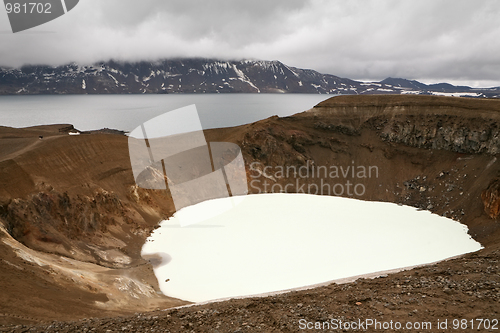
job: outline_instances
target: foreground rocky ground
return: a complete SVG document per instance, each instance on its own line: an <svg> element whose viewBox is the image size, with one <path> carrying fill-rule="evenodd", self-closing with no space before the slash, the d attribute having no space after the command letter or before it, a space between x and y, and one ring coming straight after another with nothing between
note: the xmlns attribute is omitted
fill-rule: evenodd
<svg viewBox="0 0 500 333"><path fill-rule="evenodd" d="M500 250L486 251L432 265L373 279L359 279L351 283L330 285L308 290L290 292L268 297L240 299L174 309L144 313L119 318L90 319L74 322L57 322L41 326L17 326L0 329L0 332L291 332L312 331L343 331L336 326L362 322L367 331L411 331L426 332L471 331L494 332L499 331L500 309ZM447 322L448 329L438 329L438 322ZM404 327L415 327L420 329L397 329L399 323ZM314 329L315 325L321 325L322 329Z"/></svg>
<svg viewBox="0 0 500 333"><path fill-rule="evenodd" d="M291 332L344 321L376 320L380 323L431 323L433 328L413 326L415 331L452 332L457 319L464 320L455 331L477 331L480 319L488 319L478 331L497 331L499 318L500 184L500 101L420 96L354 96L333 98L304 113L284 118L274 117L244 126L206 131L208 142L234 142L240 146L245 160L250 193L261 193L299 181L306 185L318 183L318 178L279 177L265 170L276 170L281 166L305 167L320 166L376 166L380 172L369 178L347 177L321 179L330 185L348 182L362 184L367 191L357 199L393 202L412 206L455 219L468 226L470 235L485 246L484 250L459 258L374 279L365 279L265 297L243 299L179 308L190 303L161 295L151 264L139 255L141 246L158 221L172 215L175 209L169 191L145 190L137 187L132 176L126 136L103 130L71 137L72 126L58 125L24 129L0 128L0 326L1 332ZM448 323L448 329L438 328L438 321Z"/></svg>

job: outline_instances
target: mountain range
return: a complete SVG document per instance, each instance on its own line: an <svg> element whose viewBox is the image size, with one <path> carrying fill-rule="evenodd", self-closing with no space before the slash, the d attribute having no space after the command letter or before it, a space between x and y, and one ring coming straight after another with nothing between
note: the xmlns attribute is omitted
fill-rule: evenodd
<svg viewBox="0 0 500 333"><path fill-rule="evenodd" d="M153 94L170 93L310 93L347 95L364 94L416 94L500 98L500 87L488 88L474 88L443 83L427 85L418 81L399 78L388 78L379 82L362 82L327 74L322 74L314 70L292 67L277 61L262 61L254 60L228 61L194 58L165 60L154 62L122 62L110 61L85 66L74 63L57 67L28 65L17 69L7 68L0 68L0 95L47 94L130 94L149 93Z"/></svg>

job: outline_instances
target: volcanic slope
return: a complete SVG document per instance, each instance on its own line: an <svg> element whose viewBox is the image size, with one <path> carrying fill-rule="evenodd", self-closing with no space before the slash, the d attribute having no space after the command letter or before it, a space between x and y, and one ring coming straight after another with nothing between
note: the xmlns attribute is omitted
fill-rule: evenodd
<svg viewBox="0 0 500 333"><path fill-rule="evenodd" d="M72 126L59 125L20 129L0 128L0 215L2 224L0 281L2 285L0 320L4 325L41 323L56 320L66 321L92 317L110 318L33 327L33 331L119 330L141 332L154 328L178 332L189 330L208 332L231 332L238 329L250 332L278 332L299 331L299 320L316 321L332 317L407 321L424 320L435 321L439 318L499 318L500 284L498 261L500 242L500 165L498 159L500 144L500 100L419 96L339 96L324 101L308 111L286 118L272 117L249 125L205 131L207 141L227 141L237 143L243 151L250 193L272 192L298 180L293 173L281 178L271 171L286 167L313 169L320 166L376 166L378 172L370 177L326 177L323 181L332 186L338 183L362 184L365 191L358 199L394 202L429 210L467 224L471 235L486 247L480 252L430 266L397 273L381 279L361 280L343 285L332 284L324 287L263 298L253 298L125 317L123 315L186 304L159 294L151 264L140 257L140 249L149 233L160 220L172 215L175 210L167 191L144 190L134 185L125 136L109 134L67 135ZM315 177L298 179L307 187L322 180ZM5 326L5 331L23 331L27 326Z"/></svg>

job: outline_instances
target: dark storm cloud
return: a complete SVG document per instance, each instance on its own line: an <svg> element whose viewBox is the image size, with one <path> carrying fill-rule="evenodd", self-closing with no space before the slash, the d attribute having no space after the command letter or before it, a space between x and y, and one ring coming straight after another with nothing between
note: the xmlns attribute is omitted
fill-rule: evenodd
<svg viewBox="0 0 500 333"><path fill-rule="evenodd" d="M102 24L112 28L135 29L148 22L155 22L158 26L168 30L172 33L187 41L194 41L206 38L211 38L223 42L236 43L246 43L259 40L272 39L273 33L269 28L275 28L274 32L282 32L289 29L279 23L286 21L286 16L292 12L301 10L308 2L300 0L286 0L268 1L264 0L242 1L214 0L209 1L189 0L159 1L116 0L112 1L107 0L101 7L102 12L112 12L116 10L117 14L103 20Z"/></svg>
<svg viewBox="0 0 500 333"><path fill-rule="evenodd" d="M500 15L500 2L495 0L464 1L432 0L337 1L333 0L258 0L252 1L230 0L172 0L81 0L75 9L59 19L34 29L16 34L9 33L7 16L0 12L0 64L14 66L30 63L60 64L73 61L87 63L113 58L120 60L155 60L160 58L185 56L214 57L228 59L252 58L270 60L278 59L290 65L356 79L379 80L389 76L417 79L429 82L447 81L480 85L500 85L500 41L500 26L497 22Z"/></svg>

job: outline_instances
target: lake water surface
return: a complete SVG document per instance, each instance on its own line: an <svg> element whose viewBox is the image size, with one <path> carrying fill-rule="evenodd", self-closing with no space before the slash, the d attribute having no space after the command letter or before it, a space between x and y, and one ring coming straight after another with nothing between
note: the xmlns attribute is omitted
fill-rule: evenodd
<svg viewBox="0 0 500 333"><path fill-rule="evenodd" d="M196 105L204 129L240 125L267 118L274 115L287 116L310 109L318 103L333 96L314 94L170 94L166 95L68 95L0 96L0 126L25 127L39 125L65 123L73 124L78 130L86 130L99 129L104 127L130 131L144 122L163 113L192 104Z"/></svg>
<svg viewBox="0 0 500 333"><path fill-rule="evenodd" d="M205 216L218 206L218 201L233 200L228 198L207 201L182 209L170 219L162 222L160 228L155 230L143 247L142 255L147 258L152 255L157 257L155 271L162 291L166 295L196 302L239 296L253 295L307 286L337 279L435 262L458 255L479 250L482 246L468 235L466 225L425 211L418 211L414 208L390 203L373 202L337 197L300 194L260 194L247 196L233 209L199 223L185 227L179 225L180 215Z"/></svg>

